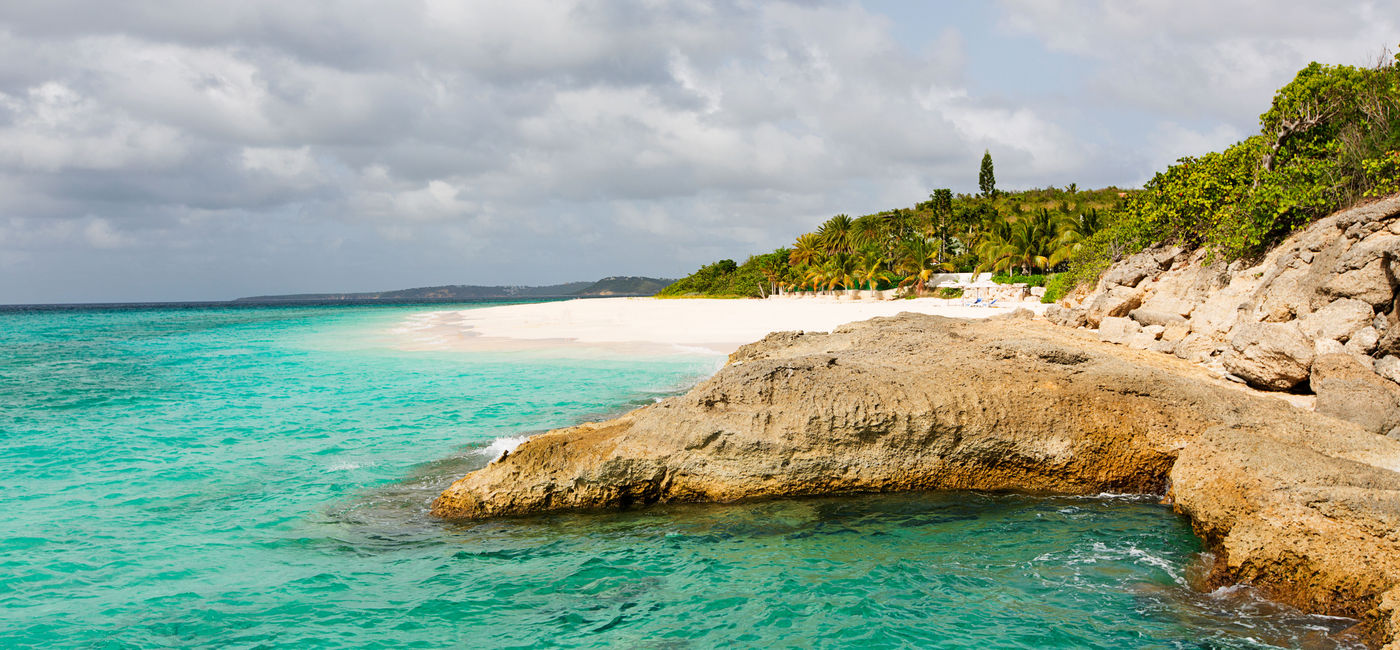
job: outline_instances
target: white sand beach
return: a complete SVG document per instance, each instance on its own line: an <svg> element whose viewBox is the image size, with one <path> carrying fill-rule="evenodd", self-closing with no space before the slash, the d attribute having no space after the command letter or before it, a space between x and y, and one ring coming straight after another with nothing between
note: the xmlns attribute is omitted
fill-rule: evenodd
<svg viewBox="0 0 1400 650"><path fill-rule="evenodd" d="M420 313L407 318L392 331L402 348L414 350L458 349L463 350L501 350L577 346L632 352L726 354L771 332L788 330L827 331L846 323L910 312L965 318L984 318L1023 307L1040 313L1047 305L1029 301L990 308L963 306L960 300L921 299L880 301L872 300L854 301L817 298L754 300L622 298L598 298Z"/></svg>

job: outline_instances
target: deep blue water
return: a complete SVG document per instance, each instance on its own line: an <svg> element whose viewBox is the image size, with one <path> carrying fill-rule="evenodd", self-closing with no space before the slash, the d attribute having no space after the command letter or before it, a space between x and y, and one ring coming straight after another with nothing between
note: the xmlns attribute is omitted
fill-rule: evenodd
<svg viewBox="0 0 1400 650"><path fill-rule="evenodd" d="M431 498L454 478L488 461L494 441L598 417L680 391L716 369L717 358L680 355L639 359L604 354L413 352L400 350L390 329L423 307L206 307L0 311L0 646L7 647L770 647L1176 647L1180 648L1337 647L1328 635L1348 622L1304 615L1254 599L1245 589L1199 595L1185 584L1200 548L1182 520L1148 498L1073 499L958 493L868 496L660 508L628 513L547 516L470 524L442 523L426 515Z"/></svg>

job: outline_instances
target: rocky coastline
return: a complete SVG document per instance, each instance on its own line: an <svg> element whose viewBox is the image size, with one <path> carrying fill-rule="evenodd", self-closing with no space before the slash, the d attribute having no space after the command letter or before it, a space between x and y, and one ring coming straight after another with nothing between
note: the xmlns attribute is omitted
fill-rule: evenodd
<svg viewBox="0 0 1400 650"><path fill-rule="evenodd" d="M739 349L715 376L686 393L609 420L547 432L454 483L433 503L432 514L449 519L472 519L563 510L614 509L675 502L718 502L786 496L916 490L981 490L1063 494L1160 493L1188 518L1215 558L1207 587L1244 583L1307 611L1359 618L1358 633L1373 647L1400 648L1400 423L1395 406L1400 386L1386 376L1387 359L1400 356L1400 327L1396 327L1391 245L1400 253L1400 197L1329 217L1291 238L1255 266L1207 264L1203 253L1161 247L1123 261L1091 292L1048 313L1058 325L1020 313L979 322L911 314L851 324L829 333L780 332ZM1289 392L1290 403L1267 391Z"/></svg>
<svg viewBox="0 0 1400 650"><path fill-rule="evenodd" d="M1400 194L1331 215L1292 235L1255 263L1214 261L1209 251L1160 246L1127 258L1109 270L1089 294L1052 306L1044 315L1053 322L1072 327L1096 329L1100 340L1176 356L1206 366L1221 376L1263 390L1314 396L1317 411L1352 420L1376 433L1400 438L1400 325L1396 301L1400 283Z"/></svg>
<svg viewBox="0 0 1400 650"><path fill-rule="evenodd" d="M1249 581L1274 597L1313 611L1361 618L1373 646L1392 641L1400 631L1400 472L1400 442L1366 431L1355 424L1300 409L1216 377L1211 371L1171 356L1100 342L1087 334L1024 318L972 322L918 314L855 323L828 334L778 333L736 351L727 367L689 392L605 422L584 424L535 436L502 458L454 483L433 504L433 514L447 518L480 518L561 510L626 508L658 503L716 501L850 492L962 489L1068 494L1142 492L1166 494L1191 521L1217 557L1211 584Z"/></svg>

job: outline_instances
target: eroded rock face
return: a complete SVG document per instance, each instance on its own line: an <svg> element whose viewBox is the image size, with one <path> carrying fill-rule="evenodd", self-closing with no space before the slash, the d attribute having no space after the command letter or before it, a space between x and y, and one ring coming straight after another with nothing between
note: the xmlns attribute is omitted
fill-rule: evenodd
<svg viewBox="0 0 1400 650"><path fill-rule="evenodd" d="M1175 508L1186 514L1217 556L1209 587L1246 582L1264 589L1270 596L1306 610L1361 618L1371 647L1395 648L1400 628L1400 506L1400 478L1389 452L1358 442L1390 439L1374 436L1359 438L1330 427L1306 424L1298 428L1213 427L1183 450L1170 475Z"/></svg>
<svg viewBox="0 0 1400 650"><path fill-rule="evenodd" d="M1122 359L1113 346L1087 341L1046 324L1022 319L983 323L907 315L824 334L779 333L734 352L731 364L687 394L643 408L616 420L555 431L532 438L506 458L455 483L433 506L439 516L476 517L571 508L595 508L678 501L720 501L767 496L946 488L1007 489L1077 493L1160 490L1175 450L1194 430L1178 427L1176 411L1204 408L1226 418L1224 402L1204 398L1197 383Z"/></svg>
<svg viewBox="0 0 1400 650"><path fill-rule="evenodd" d="M1310 376L1311 386L1317 397L1315 407L1317 412L1337 418L1351 421L1372 432L1400 439L1400 385L1381 377L1349 353L1319 355L1313 363Z"/></svg>
<svg viewBox="0 0 1400 650"><path fill-rule="evenodd" d="M1098 327L1107 316L1119 316L1126 305L1138 303L1127 315L1144 326L1159 325L1170 328L1153 349L1172 348L1178 356L1215 365L1264 390L1295 390L1307 374L1307 348L1316 353L1336 353L1338 348L1358 358L1400 355L1400 316L1395 307L1400 275L1400 194L1325 217L1287 239L1251 266L1239 261L1226 265L1202 249L1191 253L1176 252L1168 259L1161 249L1151 249L1117 263L1084 301L1087 326ZM1295 327L1306 341L1300 345L1289 328L1259 329L1260 324ZM1141 339L1116 335L1111 338L1125 345L1141 345ZM1058 314L1067 314L1076 307L1066 303Z"/></svg>
<svg viewBox="0 0 1400 650"><path fill-rule="evenodd" d="M688 393L610 420L533 436L513 453L456 482L435 501L432 513L447 518L477 518L568 509L624 508L663 502L714 501L861 491L972 489L1088 494L1104 491L1162 491L1171 477L1171 495L1219 555L1213 579L1219 584L1245 579L1312 611L1362 617L1377 644L1395 638L1400 562L1400 442L1223 383L1204 370L1174 358L1099 342L1070 330L1024 319L974 322L908 314L841 328L831 334L779 333L736 351L727 367Z"/></svg>

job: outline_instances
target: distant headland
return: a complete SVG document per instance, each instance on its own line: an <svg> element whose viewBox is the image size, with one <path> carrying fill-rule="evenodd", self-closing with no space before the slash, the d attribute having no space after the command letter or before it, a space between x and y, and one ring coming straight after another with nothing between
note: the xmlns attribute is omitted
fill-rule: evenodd
<svg viewBox="0 0 1400 650"><path fill-rule="evenodd" d="M612 276L593 282L576 282L543 286L499 286L451 285L424 287L378 292L269 295L237 298L234 302L244 303L357 302L430 302L490 299L543 299L550 298L652 296L675 280L628 276Z"/></svg>

